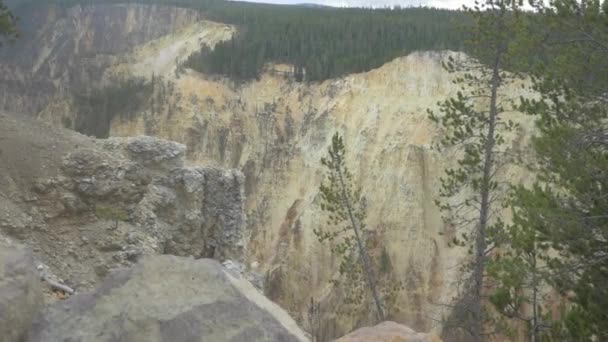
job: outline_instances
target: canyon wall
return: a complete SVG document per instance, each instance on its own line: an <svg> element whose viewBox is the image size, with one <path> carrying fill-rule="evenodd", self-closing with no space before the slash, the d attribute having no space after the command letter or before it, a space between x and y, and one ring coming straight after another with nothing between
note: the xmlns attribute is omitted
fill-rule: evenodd
<svg viewBox="0 0 608 342"><path fill-rule="evenodd" d="M56 15L53 8L39 14L36 43L24 42L10 54L19 55L22 49L31 49L31 60L19 61L4 55L0 68L4 77L0 82L0 91L6 94L0 104L6 110L34 115L44 120L72 127L81 113L72 95L79 88L93 89L112 84L112 79L140 77L150 80L151 90L134 113L109 117L107 133L111 136L124 137L146 134L180 142L186 145L186 164L240 169L245 176L247 228L246 260L251 271L265 274L265 294L285 308L305 327L307 308L311 298L321 301L323 318L330 335L337 336L371 320L371 313L361 310L348 315L338 314L340 293L328 283L337 274L339 261L332 257L328 246L319 244L313 233L313 228L325 225L326 215L321 211L318 187L324 177L320 160L326 153L331 136L337 131L344 136L347 150L347 163L363 191L368 212L367 224L373 230L374 254L386 253L390 261L390 272L381 275L385 283L403 285L397 296L389 305L389 319L407 324L419 331L440 331L441 325L436 322L449 314L448 304L453 302L461 274L459 266L467 251L447 246L455 234L453 227L445 226L435 203L444 169L456 160L456 151L437 152L431 148L441 134L427 116L426 109L457 92L452 76L440 64L449 55L459 58L467 58L454 52L421 52L397 59L375 70L319 83L297 83L283 74L272 72L283 67L271 65L259 80L239 84L220 77L200 74L178 66L202 42L212 45L234 33L234 27L200 20L196 12L160 6L116 6L74 7ZM532 126L524 120L521 128L511 137L515 145L524 145ZM513 180L522 180L526 175L517 169L505 169L504 174ZM523 90L515 83L509 91L517 96Z"/></svg>
<svg viewBox="0 0 608 342"><path fill-rule="evenodd" d="M58 122L67 115L73 95L78 94L102 85L107 81L104 77L105 70L110 66L119 63L124 56L139 45L158 39L187 28L201 19L200 13L196 11L177 7L148 5L105 5L64 7L55 5L41 5L37 4L22 8L18 8L15 13L19 18L20 37L14 45L9 45L0 49L0 109L9 112L16 112L42 116L47 120ZM215 41L227 35L221 30L226 30L228 37L232 29L224 24L209 23L221 37L203 36L208 41ZM154 57L172 58L170 55Z"/></svg>

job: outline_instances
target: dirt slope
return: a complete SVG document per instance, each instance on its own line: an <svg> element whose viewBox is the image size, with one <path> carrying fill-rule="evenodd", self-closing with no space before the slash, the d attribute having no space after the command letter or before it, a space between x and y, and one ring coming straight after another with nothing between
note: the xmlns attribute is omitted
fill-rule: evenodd
<svg viewBox="0 0 608 342"><path fill-rule="evenodd" d="M47 178L56 175L61 162L61 157L77 148L90 146L94 142L91 138L31 118L23 115L0 113L0 195L9 197L14 191L25 192L30 190L36 178Z"/></svg>

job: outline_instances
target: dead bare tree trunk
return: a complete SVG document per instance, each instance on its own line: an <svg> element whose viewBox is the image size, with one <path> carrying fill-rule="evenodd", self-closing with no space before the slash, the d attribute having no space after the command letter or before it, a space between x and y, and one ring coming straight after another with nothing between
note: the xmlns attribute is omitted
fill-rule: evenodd
<svg viewBox="0 0 608 342"><path fill-rule="evenodd" d="M42 279L48 283L52 289L62 291L70 295L74 294L75 290L68 286L55 281L49 277L47 276L42 276Z"/></svg>

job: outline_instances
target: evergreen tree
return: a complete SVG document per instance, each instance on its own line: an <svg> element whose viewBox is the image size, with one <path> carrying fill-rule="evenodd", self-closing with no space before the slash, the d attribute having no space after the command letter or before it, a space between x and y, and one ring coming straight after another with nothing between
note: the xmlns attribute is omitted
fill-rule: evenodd
<svg viewBox="0 0 608 342"><path fill-rule="evenodd" d="M513 54L517 49L514 39L519 28L520 15L517 2L506 0L489 0L468 9L474 23L470 31L471 40L469 49L475 58L454 59L450 57L445 69L457 75L455 82L462 87L457 96L439 104L439 114L429 110L430 119L440 124L444 130L442 139L437 148L461 148L464 154L458 161L458 167L445 170L447 178L442 178L442 188L440 194L445 200L439 204L441 209L448 214L446 218L449 224L464 225L467 230L455 243L462 246L468 245L473 256L470 265L470 286L460 305L460 311L466 316L461 318L460 328L466 331L472 341L482 341L485 335L483 327L486 320L483 297L486 290L484 280L490 251L504 240L504 225L499 214L506 190L497 175L501 166L510 161L507 154L508 145L504 134L517 127L514 123L504 118L504 114L513 110L515 104L502 93L504 86L515 80L516 76L503 71L513 67ZM462 202L454 203L453 197L462 195L466 198Z"/></svg>
<svg viewBox="0 0 608 342"><path fill-rule="evenodd" d="M336 133L333 137L328 153L328 157L321 160L327 171L326 178L320 187L320 191L322 198L321 208L329 214L328 224L335 229L315 229L314 232L320 242L329 242L333 253L341 258L340 274L348 277L350 282L364 280L372 296L376 309L376 314L378 321L384 321L385 317L384 310L380 297L377 284L376 273L373 268L366 241L366 233L364 221L365 217L365 206L362 200L362 194L360 189L356 189L353 185L352 175L345 164L345 156L346 150L341 136Z"/></svg>
<svg viewBox="0 0 608 342"><path fill-rule="evenodd" d="M539 135L533 140L537 163L534 169L539 181L531 188L519 188L514 203L521 225L534 229L539 241L548 244L557 254L546 260L551 284L570 300L565 310L563 319L554 325L554 334L560 340L608 340L608 289L605 285L608 281L608 200L606 193L608 185L608 95L608 2L590 1L557 0L546 5L540 2L534 5L542 14L543 24L547 29L542 62L534 71L534 86L542 98L525 102L524 110L541 116L537 123Z"/></svg>
<svg viewBox="0 0 608 342"><path fill-rule="evenodd" d="M124 222L129 219L128 212L124 209L119 207L111 206L95 206L95 214L99 219L111 221L113 225L112 225L111 229L117 230L119 226L119 222Z"/></svg>
<svg viewBox="0 0 608 342"><path fill-rule="evenodd" d="M514 213L513 223L505 228L505 237L500 249L488 261L487 272L494 285L489 298L497 312L505 318L517 321L523 321L527 327L527 340L533 342L541 341L541 336L547 336L547 330L551 325L546 307L548 294L546 290L548 285L544 265L549 247L547 243L541 239L537 231L527 220L521 218L527 215L526 210L534 210L532 206L525 208L519 208ZM505 320L498 317L495 321L495 326L501 333L509 336L513 339L517 338L516 333L512 328L513 321ZM518 191L515 198L524 198L525 194Z"/></svg>
<svg viewBox="0 0 608 342"><path fill-rule="evenodd" d="M14 15L9 11L7 7L2 0L0 0L0 47L2 44L2 37L11 41L17 38L16 19Z"/></svg>

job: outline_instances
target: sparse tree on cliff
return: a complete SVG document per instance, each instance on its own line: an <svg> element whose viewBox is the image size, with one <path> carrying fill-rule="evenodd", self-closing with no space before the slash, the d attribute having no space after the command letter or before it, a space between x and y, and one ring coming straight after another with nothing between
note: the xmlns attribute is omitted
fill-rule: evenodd
<svg viewBox="0 0 608 342"><path fill-rule="evenodd" d="M17 38L16 19L6 6L3 0L0 0L0 46L2 45L3 39L1 38L5 38L11 41Z"/></svg>
<svg viewBox="0 0 608 342"><path fill-rule="evenodd" d="M463 316L457 327L469 333L471 341L482 341L485 335L484 328L487 319L483 299L486 288L484 281L490 252L504 239L504 224L499 215L507 190L499 178L499 169L511 161L505 134L518 127L503 115L515 109L515 102L504 94L503 87L517 79L516 75L505 72L511 65L512 58L518 47L515 43L520 18L518 2L509 0L487 0L467 10L474 22L470 35L469 47L473 58L455 59L451 57L444 67L456 76L455 83L461 86L456 96L439 104L439 114L429 110L430 119L441 125L444 131L442 141L436 146L440 149L450 148L462 154L455 168L446 169L446 177L441 179L442 185L440 195L445 200L437 202L446 215L447 224L463 228L465 232L454 240L455 244L462 246L468 245L473 256L468 269L471 275L464 297L459 306ZM457 202L456 198L465 198Z"/></svg>
<svg viewBox="0 0 608 342"><path fill-rule="evenodd" d="M332 139L332 143L329 149L327 157L322 159L322 163L326 168L326 178L320 187L320 191L322 198L321 208L329 214L329 225L332 229L315 228L314 232L320 242L329 242L333 254L341 257L340 274L364 280L372 296L376 309L376 318L382 322L385 318L384 310L379 293L373 264L369 254L366 241L364 220L366 215L361 190L356 188L353 184L353 177L345 163L346 150L342 137L336 133Z"/></svg>
<svg viewBox="0 0 608 342"><path fill-rule="evenodd" d="M114 230L118 229L119 222L123 222L128 220L128 212L122 208L111 206L95 206L95 213L99 219L108 220L114 223L112 227Z"/></svg>

